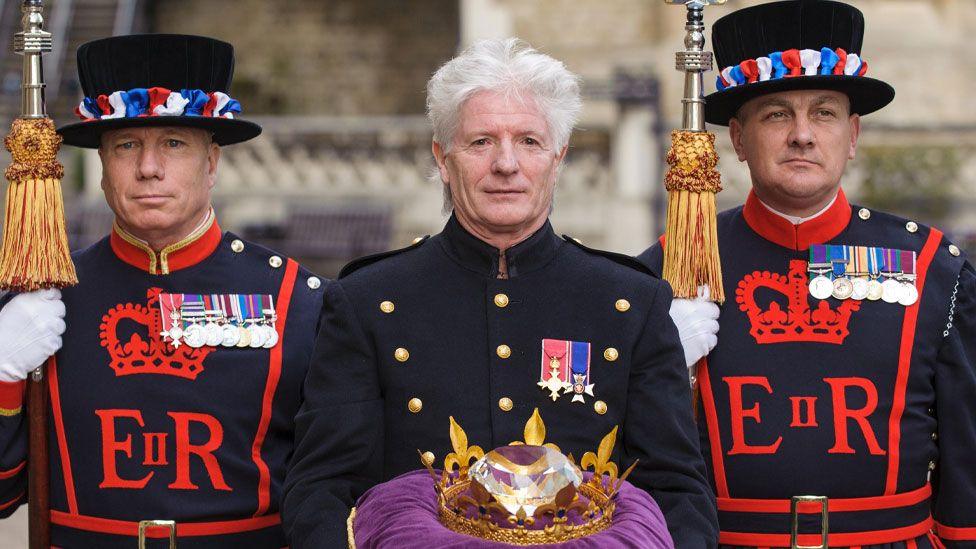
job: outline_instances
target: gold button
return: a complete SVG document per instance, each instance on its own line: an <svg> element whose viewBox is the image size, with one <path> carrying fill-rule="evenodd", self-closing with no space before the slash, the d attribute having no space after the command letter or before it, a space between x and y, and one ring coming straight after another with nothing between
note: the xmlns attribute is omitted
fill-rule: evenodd
<svg viewBox="0 0 976 549"><path fill-rule="evenodd" d="M269 265L273 268L277 268L281 267L282 263L282 261L281 257L277 256L271 256L269 259Z"/></svg>
<svg viewBox="0 0 976 549"><path fill-rule="evenodd" d="M861 208L858 213L859 217L863 220L868 220L871 216L871 211L866 208Z"/></svg>
<svg viewBox="0 0 976 549"><path fill-rule="evenodd" d="M395 308L394 302L389 301L383 301L380 305L380 310L384 313L388 314L393 312Z"/></svg>
<svg viewBox="0 0 976 549"><path fill-rule="evenodd" d="M625 312L629 310L630 304L628 300L624 299L618 299L615 303L615 308L621 312Z"/></svg>
<svg viewBox="0 0 976 549"><path fill-rule="evenodd" d="M400 362L406 362L409 358L409 353L406 349L401 347L396 349L394 355L395 359Z"/></svg>
<svg viewBox="0 0 976 549"><path fill-rule="evenodd" d="M951 243L948 247L949 253L954 256L958 257L961 253L960 249L955 245Z"/></svg>
<svg viewBox="0 0 976 549"><path fill-rule="evenodd" d="M611 362L616 361L619 356L618 352L615 348L611 347L604 350L604 357L606 361Z"/></svg>
<svg viewBox="0 0 976 549"><path fill-rule="evenodd" d="M436 458L434 454L430 450L422 453L422 461L425 466L431 466L434 462Z"/></svg>
<svg viewBox="0 0 976 549"><path fill-rule="evenodd" d="M499 357L503 359L509 358L511 354L511 350L508 345L502 344L497 347L496 352Z"/></svg>
<svg viewBox="0 0 976 549"><path fill-rule="evenodd" d="M509 397L504 397L499 400L498 404L500 409L506 412L512 410L513 406L513 402Z"/></svg>
<svg viewBox="0 0 976 549"><path fill-rule="evenodd" d="M596 413L600 415L604 415L607 411L607 406L605 402L601 400L599 400L594 403L594 409Z"/></svg>
<svg viewBox="0 0 976 549"><path fill-rule="evenodd" d="M938 434L935 432L934 431L931 435L931 438L933 441L938 440Z"/></svg>
<svg viewBox="0 0 976 549"><path fill-rule="evenodd" d="M933 472L936 468L936 464L934 461L930 461L928 465L928 469Z"/></svg>
<svg viewBox="0 0 976 549"><path fill-rule="evenodd" d="M494 303L497 307L502 308L506 307L509 303L509 299L507 295L502 293L494 295Z"/></svg>
<svg viewBox="0 0 976 549"><path fill-rule="evenodd" d="M424 239L421 237L417 237L413 239L412 244L414 244L414 245L422 241Z"/></svg>
<svg viewBox="0 0 976 549"><path fill-rule="evenodd" d="M319 288L321 285L321 281L318 277L312 276L307 279L307 284L309 288L314 290Z"/></svg>
<svg viewBox="0 0 976 549"><path fill-rule="evenodd" d="M916 233L918 230L918 225L916 222L912 221L908 221L905 226L907 231L911 233Z"/></svg>
<svg viewBox="0 0 976 549"><path fill-rule="evenodd" d="M242 252L244 249L244 243L240 239L236 239L232 241L231 246L233 252L238 253Z"/></svg>
<svg viewBox="0 0 976 549"><path fill-rule="evenodd" d="M422 402L419 398L413 397L408 402L408 410L412 413L416 413L420 412L423 406Z"/></svg>

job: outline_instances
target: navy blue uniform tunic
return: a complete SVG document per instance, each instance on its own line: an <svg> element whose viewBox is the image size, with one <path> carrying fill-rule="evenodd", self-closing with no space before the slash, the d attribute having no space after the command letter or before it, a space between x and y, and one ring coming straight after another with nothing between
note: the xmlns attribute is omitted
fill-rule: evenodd
<svg viewBox="0 0 976 549"><path fill-rule="evenodd" d="M506 251L508 278L498 278L499 251L470 234L452 216L443 232L400 252L351 264L327 290L320 333L305 389L305 401L296 419L296 452L286 482L282 516L293 548L341 547L346 541L346 517L359 495L372 485L422 467L416 450L433 452L438 467L451 449L448 433L450 415L465 429L470 443L489 449L522 439L526 421L537 407L548 430L545 438L576 457L593 450L614 426L620 427L614 459L624 469L637 459L641 461L628 480L648 491L662 508L677 548L715 548L718 539L714 505L707 483L692 416L686 370L676 330L668 314L671 289L631 258L593 251L555 235L548 223L526 240ZM566 393L554 401L539 387L544 339L590 343L592 395L574 403Z"/></svg>
<svg viewBox="0 0 976 549"><path fill-rule="evenodd" d="M67 313L63 347L49 363L50 398L49 437L51 482L52 545L69 548L135 548L139 520L173 520L177 523L178 547L279 548L286 545L277 509L286 465L293 447L293 418L299 406L324 291L319 280L291 260L222 232L215 222L157 255L117 227L111 236L74 255L80 284L62 291ZM268 294L274 297L280 341L272 349L174 346L160 337L159 293L216 294ZM25 501L27 421L21 407L23 383L0 386L0 506L4 517ZM168 531L161 528L149 530L150 537L163 538ZM153 539L148 547L166 547L165 539Z"/></svg>
<svg viewBox="0 0 976 549"><path fill-rule="evenodd" d="M976 372L976 275L961 253L936 230L883 213L849 205L842 191L828 211L797 226L771 212L751 194L745 206L719 214L718 233L727 302L721 307L718 343L698 372L700 392L699 427L713 489L717 495L723 546L789 547L791 522L790 501L795 496L810 495L828 498L830 547L976 547ZM865 300L815 299L809 295L807 265L811 244L874 246L914 251L917 255L917 287L922 297L912 306ZM800 505L800 545L820 545L820 503ZM660 243L639 258L660 273L662 254Z"/></svg>

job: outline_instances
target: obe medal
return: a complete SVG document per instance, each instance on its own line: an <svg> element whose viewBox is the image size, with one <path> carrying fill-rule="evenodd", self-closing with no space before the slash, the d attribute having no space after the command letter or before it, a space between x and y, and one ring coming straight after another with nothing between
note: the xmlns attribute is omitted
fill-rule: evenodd
<svg viewBox="0 0 976 549"><path fill-rule="evenodd" d="M868 283L868 290L867 299L872 301L876 301L881 299L883 294L883 288L882 283L877 280L870 280Z"/></svg>
<svg viewBox="0 0 976 549"><path fill-rule="evenodd" d="M916 286L911 283L903 283L900 295L898 302L905 307L910 306L917 302L919 295Z"/></svg>
<svg viewBox="0 0 976 549"><path fill-rule="evenodd" d="M869 283L867 279L858 277L851 280L852 286L852 290L851 299L859 300L863 300L868 297L869 291Z"/></svg>
<svg viewBox="0 0 976 549"><path fill-rule="evenodd" d="M835 298L841 300L845 300L851 297L853 290L853 284L847 277L841 277L835 279L832 284L832 290L831 295Z"/></svg>
<svg viewBox="0 0 976 549"><path fill-rule="evenodd" d="M810 295L817 299L822 300L829 298L832 294L833 290L833 285L828 277L821 275L817 275L809 284Z"/></svg>
<svg viewBox="0 0 976 549"><path fill-rule="evenodd" d="M273 347L277 344L279 340L279 336L276 329L270 325L263 326L266 336L264 342L263 347L269 349Z"/></svg>
<svg viewBox="0 0 976 549"><path fill-rule="evenodd" d="M221 328L222 334L222 339L221 344L225 347L235 347L238 343L240 339L240 335L237 327L231 324L226 324Z"/></svg>
<svg viewBox="0 0 976 549"><path fill-rule="evenodd" d="M192 348L201 348L207 343L207 335L204 327L198 324L193 324L186 328L183 338L185 343Z"/></svg>
<svg viewBox="0 0 976 549"><path fill-rule="evenodd" d="M899 302L901 292L902 284L894 279L887 279L882 285L882 300L888 303L895 303Z"/></svg>

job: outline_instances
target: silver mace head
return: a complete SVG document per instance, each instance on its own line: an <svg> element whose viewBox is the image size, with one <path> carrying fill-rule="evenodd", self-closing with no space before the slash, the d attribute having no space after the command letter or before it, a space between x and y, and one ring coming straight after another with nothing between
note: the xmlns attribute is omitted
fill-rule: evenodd
<svg viewBox="0 0 976 549"><path fill-rule="evenodd" d="M52 48L52 34L43 30L43 0L24 0L21 9L23 14L22 23L22 31L14 35L13 44L15 53L24 55L22 82L22 111L21 118L45 118L46 114L44 98L44 89L42 61L42 54L50 52Z"/></svg>
<svg viewBox="0 0 976 549"><path fill-rule="evenodd" d="M685 26L686 34L684 41L685 51L676 52L676 70L685 73L684 95L682 99L683 107L682 129L688 131L705 132L703 73L712 69L712 53L704 50L705 43L704 8L710 5L723 5L728 0L663 0L668 5L684 5L687 9L687 17Z"/></svg>

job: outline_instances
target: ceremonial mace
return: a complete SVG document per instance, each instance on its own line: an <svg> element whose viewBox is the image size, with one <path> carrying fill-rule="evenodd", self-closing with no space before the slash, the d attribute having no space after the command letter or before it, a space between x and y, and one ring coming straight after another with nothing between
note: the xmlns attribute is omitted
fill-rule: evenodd
<svg viewBox="0 0 976 549"><path fill-rule="evenodd" d="M14 35L14 51L23 56L22 106L20 117L13 122L5 144L13 159L5 174L9 183L6 199L2 247L0 251L0 288L18 292L28 292L45 288L60 288L77 284L77 278L68 248L61 183L63 168L56 157L62 141L45 109L42 55L52 50L52 34L43 30L43 0L24 0L22 6L22 31ZM47 413L48 388L43 368L39 367L30 376L27 392L29 435L28 501L30 549L49 549L50 543L49 475Z"/></svg>
<svg viewBox="0 0 976 549"><path fill-rule="evenodd" d="M703 12L706 6L724 4L727 0L664 0L666 4L687 6L685 51L676 52L676 69L684 73L684 86L682 128L671 132L672 145L665 158L670 166L665 178L665 187L669 193L664 248L663 276L672 286L675 298L696 298L699 286L708 285L712 302L723 303L725 299L717 239L715 194L721 190L720 175L716 169L718 158L715 148L715 135L705 130L703 73L712 69L712 53L704 51L705 41Z"/></svg>

